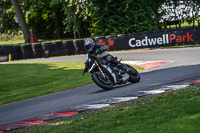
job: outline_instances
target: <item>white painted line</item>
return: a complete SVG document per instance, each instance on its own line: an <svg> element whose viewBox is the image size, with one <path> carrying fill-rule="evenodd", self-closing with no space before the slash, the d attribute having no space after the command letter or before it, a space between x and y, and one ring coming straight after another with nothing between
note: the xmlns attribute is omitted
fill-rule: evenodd
<svg viewBox="0 0 200 133"><path fill-rule="evenodd" d="M125 63L133 65L140 65L148 63L160 62L164 62L162 61L122 61L122 63Z"/></svg>
<svg viewBox="0 0 200 133"><path fill-rule="evenodd" d="M164 86L164 90L165 88L170 89L177 89L184 88L190 85L188 84L184 84L186 85L172 85Z"/></svg>
<svg viewBox="0 0 200 133"><path fill-rule="evenodd" d="M123 102L135 99L139 98L137 97L117 97L113 98L113 99L115 103Z"/></svg>
<svg viewBox="0 0 200 133"><path fill-rule="evenodd" d="M98 109L109 106L111 104L93 104L89 105L81 106L82 108L93 109Z"/></svg>
<svg viewBox="0 0 200 133"><path fill-rule="evenodd" d="M118 103L131 100L133 99L137 99L139 97L110 97L112 98L107 98L100 101L94 104L109 104Z"/></svg>
<svg viewBox="0 0 200 133"><path fill-rule="evenodd" d="M165 90L152 90L148 91L140 91L138 92L143 92L147 94L159 94L165 92Z"/></svg>

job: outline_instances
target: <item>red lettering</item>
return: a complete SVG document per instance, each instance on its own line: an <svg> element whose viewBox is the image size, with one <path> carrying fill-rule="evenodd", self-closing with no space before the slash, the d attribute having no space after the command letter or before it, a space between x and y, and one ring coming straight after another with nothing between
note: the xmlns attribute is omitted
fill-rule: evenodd
<svg viewBox="0 0 200 133"><path fill-rule="evenodd" d="M186 35L183 35L182 38L183 42L185 42Z"/></svg>
<svg viewBox="0 0 200 133"><path fill-rule="evenodd" d="M178 43L182 42L182 37L181 36L177 36L176 42Z"/></svg>
<svg viewBox="0 0 200 133"><path fill-rule="evenodd" d="M187 32L187 41L189 42L190 41L194 41L192 38L193 35L189 35L189 32Z"/></svg>
<svg viewBox="0 0 200 133"><path fill-rule="evenodd" d="M176 35L175 34L171 34L169 35L170 41L170 43L172 43L172 39L173 41L176 37Z"/></svg>

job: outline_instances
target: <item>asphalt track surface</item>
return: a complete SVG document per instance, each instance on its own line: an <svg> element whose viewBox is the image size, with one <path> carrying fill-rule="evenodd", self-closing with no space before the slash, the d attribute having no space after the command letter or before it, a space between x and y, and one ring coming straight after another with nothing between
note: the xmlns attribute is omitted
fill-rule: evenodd
<svg viewBox="0 0 200 133"><path fill-rule="evenodd" d="M94 103L106 98L113 97L118 97L130 94L133 96L135 92L140 91L144 91L149 90L157 86L198 76L200 76L200 47L196 47L192 48L177 48L173 49L151 50L145 50L122 52L112 52L111 54L120 58L127 61L162 61L166 64L156 69L141 73L141 82L134 84L130 84L118 87L108 91L103 90L94 84L68 90L56 93L51 94L17 102L6 104L0 106L0 125L12 122L17 121L23 120L28 118L46 114L68 108L88 104ZM87 55L81 55L79 56L71 56L43 59L36 59L32 60L18 61L18 63L27 62L50 62L73 61L84 61L87 59Z"/></svg>

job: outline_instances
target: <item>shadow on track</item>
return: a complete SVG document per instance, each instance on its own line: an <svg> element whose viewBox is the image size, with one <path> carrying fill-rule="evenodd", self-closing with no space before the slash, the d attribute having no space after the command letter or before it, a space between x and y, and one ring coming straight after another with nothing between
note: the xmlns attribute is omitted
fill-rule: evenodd
<svg viewBox="0 0 200 133"><path fill-rule="evenodd" d="M111 91L116 89L121 88L126 86L133 85L133 83L127 82L126 84L118 85L116 85L113 89L107 90L105 90L99 87L98 88L102 89L91 93L88 94L93 94L105 92ZM95 85L97 86L96 83ZM134 84L136 84L135 82Z"/></svg>

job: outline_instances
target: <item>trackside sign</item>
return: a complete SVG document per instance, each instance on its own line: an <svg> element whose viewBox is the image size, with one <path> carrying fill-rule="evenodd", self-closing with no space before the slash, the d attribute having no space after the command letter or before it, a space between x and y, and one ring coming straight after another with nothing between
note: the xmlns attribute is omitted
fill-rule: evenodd
<svg viewBox="0 0 200 133"><path fill-rule="evenodd" d="M169 39L168 34L163 34L162 37L154 38L150 38L147 36L143 37L145 38L141 40L139 39L136 40L136 38L133 38L129 39L129 46L132 47L137 47L146 46L150 46L158 44L167 44L169 43Z"/></svg>
<svg viewBox="0 0 200 133"><path fill-rule="evenodd" d="M188 29L182 29L174 30L158 31L148 32L136 34L124 35L120 35L112 37L105 39L98 40L98 42L102 43L103 45L107 45L109 46L109 50L116 50L131 49L142 48L159 47L170 46L185 45L196 44L200 44L200 28L192 28ZM112 45L110 45L110 42L112 42Z"/></svg>
<svg viewBox="0 0 200 133"><path fill-rule="evenodd" d="M144 36L144 39L140 40L140 39L133 38L129 39L129 46L132 47L150 46L157 45L158 43L158 45L177 43L189 42L193 42L195 40L191 37L193 37L193 34L190 35L189 31L188 33L187 31L186 35L179 35L181 36L174 34L162 34L160 37L150 38L148 36Z"/></svg>

